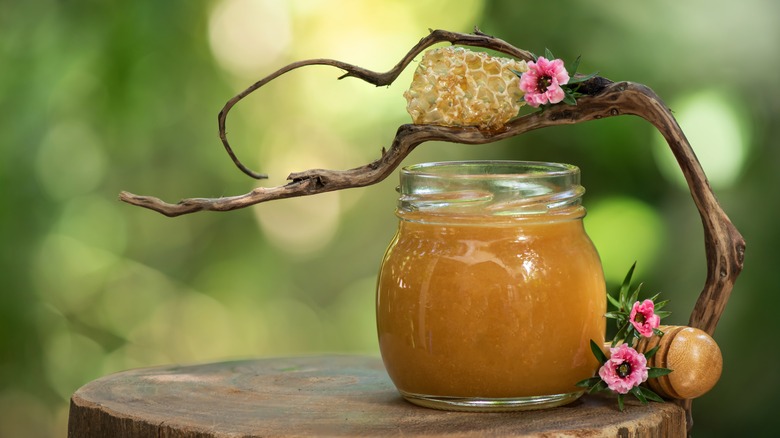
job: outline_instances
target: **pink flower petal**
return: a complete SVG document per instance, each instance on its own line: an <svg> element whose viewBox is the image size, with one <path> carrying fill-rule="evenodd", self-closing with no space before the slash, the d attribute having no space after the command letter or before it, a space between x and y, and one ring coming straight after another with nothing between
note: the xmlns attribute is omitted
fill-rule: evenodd
<svg viewBox="0 0 780 438"><path fill-rule="evenodd" d="M529 70L521 75L520 85L520 89L525 92L524 99L530 106L535 107L549 103L554 104L562 101L566 94L560 86L567 83L570 79L562 60L558 59L550 61L543 57L539 57L536 61L527 63Z"/></svg>
<svg viewBox="0 0 780 438"><path fill-rule="evenodd" d="M570 79L569 75L565 68L562 60L558 59L552 61L550 70L548 71L550 76L557 80L560 85L566 85Z"/></svg>
<svg viewBox="0 0 780 438"><path fill-rule="evenodd" d="M618 347L610 349L611 357L599 370L599 375L604 382L608 385L609 389L621 394L627 394L633 387L637 386L647 380L648 375L646 357L624 343Z"/></svg>
<svg viewBox="0 0 780 438"><path fill-rule="evenodd" d="M637 331L641 335L645 337L652 337L656 328L660 325L660 317L654 313L654 304L652 300L647 299L642 302L635 302L630 313L629 318L632 325Z"/></svg>
<svg viewBox="0 0 780 438"><path fill-rule="evenodd" d="M546 94L548 99L551 104L559 103L565 98L565 94L562 88L558 84L554 77L552 83L550 86L548 86Z"/></svg>

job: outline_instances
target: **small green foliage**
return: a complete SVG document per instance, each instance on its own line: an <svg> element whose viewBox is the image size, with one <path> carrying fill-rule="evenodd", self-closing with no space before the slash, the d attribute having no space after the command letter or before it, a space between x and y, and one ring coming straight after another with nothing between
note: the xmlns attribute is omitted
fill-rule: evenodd
<svg viewBox="0 0 780 438"><path fill-rule="evenodd" d="M661 397L648 388L639 385L647 379L660 377L672 373L671 369L654 367L645 367L647 377L635 373L644 371L637 367L644 364L658 352L659 346L654 347L642 355L634 349L641 337L663 336L663 332L657 328L660 323L660 318L669 314L669 312L655 311L667 305L668 300L656 303L659 293L641 303L638 301L642 285L641 283L632 289L632 279L636 266L634 262L623 281L615 298L607 293L608 302L615 309L606 312L604 316L615 321L618 329L611 343L613 358L608 359L598 344L590 340L591 351L602 366L598 375L578 382L577 386L588 388L588 394L606 390L618 392L617 396L618 406L621 411L625 409L624 400L626 391L643 403L650 401L664 401ZM631 321L633 311L635 315L635 321ZM627 364L634 365L633 370Z"/></svg>
<svg viewBox="0 0 780 438"><path fill-rule="evenodd" d="M590 346L593 353L601 365L602 365L607 361L607 357L606 356L603 352L600 346L598 346L592 339L590 342Z"/></svg>
<svg viewBox="0 0 780 438"><path fill-rule="evenodd" d="M644 353L646 359L651 359L649 358L653 357L660 347L660 345L659 345Z"/></svg>
<svg viewBox="0 0 780 438"><path fill-rule="evenodd" d="M670 374L673 370L665 368L661 368L651 367L648 370L648 378L655 378Z"/></svg>
<svg viewBox="0 0 780 438"><path fill-rule="evenodd" d="M632 290L631 285L633 276L636 266L636 261L631 267L625 277L619 289L617 299L607 294L608 301L616 309L606 313L605 317L616 320L616 323L619 328L612 341L612 347L618 345L621 341L627 343L631 346L635 345L637 340L642 336L631 323L630 316L633 306L638 300L642 286L642 282ZM657 311L655 313L660 319L668 316L671 312ZM656 310L666 305L670 300L659 301L655 306ZM662 336L662 331L654 327L653 331L655 335ZM650 300L654 302L658 298L660 294L656 294Z"/></svg>

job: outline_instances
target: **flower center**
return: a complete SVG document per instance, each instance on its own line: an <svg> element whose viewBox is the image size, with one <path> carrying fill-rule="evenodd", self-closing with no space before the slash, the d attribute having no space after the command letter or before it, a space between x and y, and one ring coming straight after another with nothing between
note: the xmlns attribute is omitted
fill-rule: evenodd
<svg viewBox="0 0 780 438"><path fill-rule="evenodd" d="M641 313L637 313L635 316L634 320L638 323L644 323L646 320L645 315Z"/></svg>
<svg viewBox="0 0 780 438"><path fill-rule="evenodd" d="M624 362L622 363L616 367L616 371L619 377L624 378L630 375L632 370L631 366L628 362Z"/></svg>
<svg viewBox="0 0 780 438"><path fill-rule="evenodd" d="M551 84L553 79L549 76L541 76L539 79L538 84L538 88L540 93L542 93L546 92L548 88Z"/></svg>

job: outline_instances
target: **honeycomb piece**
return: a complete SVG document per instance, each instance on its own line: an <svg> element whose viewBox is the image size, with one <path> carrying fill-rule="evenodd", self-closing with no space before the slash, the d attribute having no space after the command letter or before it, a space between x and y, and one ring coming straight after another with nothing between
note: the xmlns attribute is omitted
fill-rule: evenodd
<svg viewBox="0 0 780 438"><path fill-rule="evenodd" d="M512 70L523 72L528 71L527 62L492 56L482 52L476 52L460 47L444 47L427 51L415 71L411 87L403 94L407 101L407 110L415 124L432 124L450 126L476 126L482 129L496 130L500 128L518 114L519 108L525 103L522 99L524 93L519 89L519 78Z"/></svg>

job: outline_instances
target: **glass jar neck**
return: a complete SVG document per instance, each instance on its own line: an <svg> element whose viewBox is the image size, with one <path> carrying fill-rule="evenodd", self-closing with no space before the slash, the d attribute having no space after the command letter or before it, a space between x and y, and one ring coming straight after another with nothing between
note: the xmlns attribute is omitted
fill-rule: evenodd
<svg viewBox="0 0 780 438"><path fill-rule="evenodd" d="M401 219L419 222L438 222L444 220L474 220L478 218L489 222L542 221L581 219L586 213L580 202L585 190L580 184L580 171L576 166L565 164L523 161L458 161L417 164L403 168L400 174L399 197L397 213Z"/></svg>

